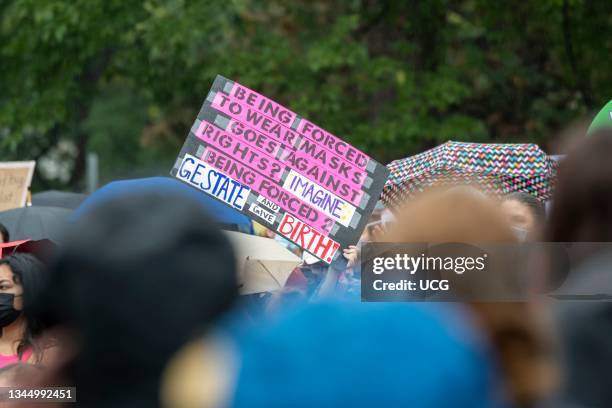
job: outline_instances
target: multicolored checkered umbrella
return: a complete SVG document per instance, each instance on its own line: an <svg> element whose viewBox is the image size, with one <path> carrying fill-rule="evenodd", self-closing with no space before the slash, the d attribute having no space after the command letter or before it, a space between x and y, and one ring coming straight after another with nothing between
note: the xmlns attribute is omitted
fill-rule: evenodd
<svg viewBox="0 0 612 408"><path fill-rule="evenodd" d="M528 193L543 201L550 198L556 174L557 164L551 159L535 144L481 144L449 141L437 147L407 158L393 161L387 166L391 172L382 194L382 200L387 206L397 207L414 193L422 191L432 185L476 184L497 196L519 191Z"/></svg>

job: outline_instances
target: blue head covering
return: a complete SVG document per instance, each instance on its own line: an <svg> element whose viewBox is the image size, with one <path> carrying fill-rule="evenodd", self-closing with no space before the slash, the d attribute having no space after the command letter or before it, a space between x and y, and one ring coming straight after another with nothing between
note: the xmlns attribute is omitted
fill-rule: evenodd
<svg viewBox="0 0 612 408"><path fill-rule="evenodd" d="M502 402L500 382L485 341L480 336L461 305L404 304L361 304L325 303L305 306L286 314L278 320L260 324L245 333L236 336L240 354L238 377L232 406L237 407L391 407L395 406L428 408L508 406Z"/></svg>
<svg viewBox="0 0 612 408"><path fill-rule="evenodd" d="M165 177L153 177L149 178L113 181L92 193L73 213L73 219L78 219L90 209L100 202L115 199L130 193L149 193L154 192L163 195L171 193L179 194L189 197L202 204L205 208L207 212L217 223L227 225L236 225L239 231L244 232L252 233L252 225L249 218L246 216L204 193L200 192L173 178Z"/></svg>

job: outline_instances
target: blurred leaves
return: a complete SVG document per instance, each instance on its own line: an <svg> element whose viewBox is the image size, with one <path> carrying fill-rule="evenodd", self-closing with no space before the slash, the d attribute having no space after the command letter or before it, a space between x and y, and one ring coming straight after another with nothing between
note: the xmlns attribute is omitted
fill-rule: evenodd
<svg viewBox="0 0 612 408"><path fill-rule="evenodd" d="M227 76L274 98L368 152L382 162L402 157L451 139L458 140L511 142L534 141L547 146L558 130L572 120L603 105L609 99L612 80L608 57L612 54L612 2L604 0L542 0L489 2L482 0L397 2L368 0L327 1L323 0L145 0L6 0L0 3L0 150L3 159L45 158L61 143L72 143L76 149L69 185L77 189L82 183L85 152L94 150L101 155L103 179L167 173L216 74ZM65 183L37 174L38 183L50 186Z"/></svg>

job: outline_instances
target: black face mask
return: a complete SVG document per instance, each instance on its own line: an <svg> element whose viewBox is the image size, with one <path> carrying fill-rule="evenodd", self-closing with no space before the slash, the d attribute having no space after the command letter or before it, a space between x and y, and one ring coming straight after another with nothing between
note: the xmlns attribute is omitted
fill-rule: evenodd
<svg viewBox="0 0 612 408"><path fill-rule="evenodd" d="M17 297L13 294L7 293L0 293L0 327L6 327L12 323L18 318L21 313L21 311L14 309L14 298Z"/></svg>

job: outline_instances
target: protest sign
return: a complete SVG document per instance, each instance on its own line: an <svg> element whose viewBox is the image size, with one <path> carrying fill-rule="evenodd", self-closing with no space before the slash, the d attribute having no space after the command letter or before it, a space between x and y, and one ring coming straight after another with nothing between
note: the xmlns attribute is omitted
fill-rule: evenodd
<svg viewBox="0 0 612 408"><path fill-rule="evenodd" d="M242 85L221 76L217 76L171 171L171 175L199 190L207 193L293 242L327 264L341 257L341 249L357 242L379 197L389 173L387 168L343 140L274 101Z"/></svg>
<svg viewBox="0 0 612 408"><path fill-rule="evenodd" d="M25 206L28 192L33 174L35 165L35 161L25 161L21 162L6 162L0 163L0 211L2 211Z"/></svg>

